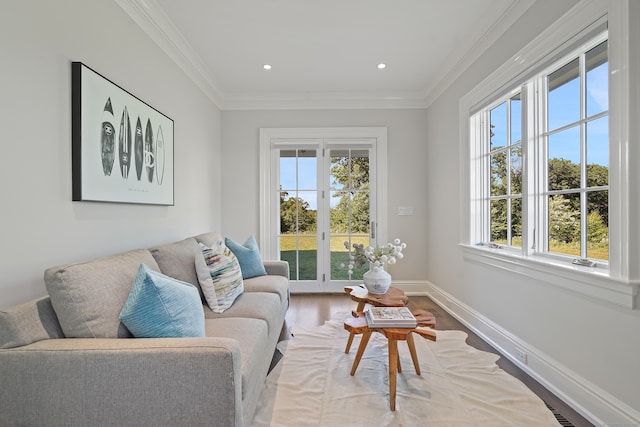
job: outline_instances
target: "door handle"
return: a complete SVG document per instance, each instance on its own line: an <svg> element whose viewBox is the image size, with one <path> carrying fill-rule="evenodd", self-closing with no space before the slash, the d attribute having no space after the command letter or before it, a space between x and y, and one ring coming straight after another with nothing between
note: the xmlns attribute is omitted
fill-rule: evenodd
<svg viewBox="0 0 640 427"><path fill-rule="evenodd" d="M370 235L371 239L375 239L376 237L376 223L373 221L371 221L370 226Z"/></svg>

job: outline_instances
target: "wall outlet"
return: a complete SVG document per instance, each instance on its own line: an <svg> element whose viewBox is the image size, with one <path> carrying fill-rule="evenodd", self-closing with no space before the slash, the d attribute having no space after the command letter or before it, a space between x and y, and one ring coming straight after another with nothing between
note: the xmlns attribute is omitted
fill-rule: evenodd
<svg viewBox="0 0 640 427"><path fill-rule="evenodd" d="M527 365L527 353L523 350L516 347L515 350L515 356L522 364Z"/></svg>

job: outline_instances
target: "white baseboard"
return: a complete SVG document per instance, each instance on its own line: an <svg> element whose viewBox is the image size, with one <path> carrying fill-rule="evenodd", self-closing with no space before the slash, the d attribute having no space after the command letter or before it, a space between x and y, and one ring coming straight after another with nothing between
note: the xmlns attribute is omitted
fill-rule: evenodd
<svg viewBox="0 0 640 427"><path fill-rule="evenodd" d="M495 323L435 285L427 281L423 283L414 282L405 284L416 295L427 295L437 304L478 335L529 375L581 414L596 426L640 426L640 413L563 365ZM517 348L526 354L527 363L525 364L515 356ZM394 282L394 286L405 289L404 284Z"/></svg>
<svg viewBox="0 0 640 427"><path fill-rule="evenodd" d="M410 296L429 296L428 291L428 286L429 282L425 281L401 281L393 280L392 286L404 291L405 295Z"/></svg>

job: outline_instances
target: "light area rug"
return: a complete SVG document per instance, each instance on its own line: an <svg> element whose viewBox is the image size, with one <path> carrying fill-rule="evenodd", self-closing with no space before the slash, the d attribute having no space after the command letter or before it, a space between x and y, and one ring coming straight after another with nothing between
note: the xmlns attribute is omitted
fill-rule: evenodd
<svg viewBox="0 0 640 427"><path fill-rule="evenodd" d="M465 426L517 426L522 427L559 426L558 422L542 401L519 380L505 372L496 365L499 356L478 350L466 344L467 335L461 331L437 331L437 342L428 341L416 335L415 340L422 376L416 375L406 343L398 342L402 371L397 376L396 412L389 409L388 347L386 338L375 332L371 338L355 375L349 375L361 337L356 335L349 354L344 353L348 332L343 329L343 321L349 313L338 313L322 326L312 329L293 328L293 338L280 344L284 356L268 377L252 425L257 427L276 426Z"/></svg>

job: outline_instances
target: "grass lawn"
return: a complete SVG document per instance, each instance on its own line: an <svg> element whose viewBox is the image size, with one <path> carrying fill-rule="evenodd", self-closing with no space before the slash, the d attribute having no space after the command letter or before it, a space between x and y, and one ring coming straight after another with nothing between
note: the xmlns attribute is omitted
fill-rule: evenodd
<svg viewBox="0 0 640 427"><path fill-rule="evenodd" d="M299 280L317 280L317 244L316 235L302 235L298 236L298 258L299 266L296 262L296 235L284 236L280 238L281 259L289 262L290 276L292 280L296 280L296 270L299 270ZM331 254L331 280L349 280L347 267L341 269L341 263L348 267L348 251L344 245L344 241L348 238L344 236L342 237L332 237L330 250ZM352 243L369 245L369 235L352 235ZM360 280L369 267L363 267L359 269L355 269L351 280Z"/></svg>

